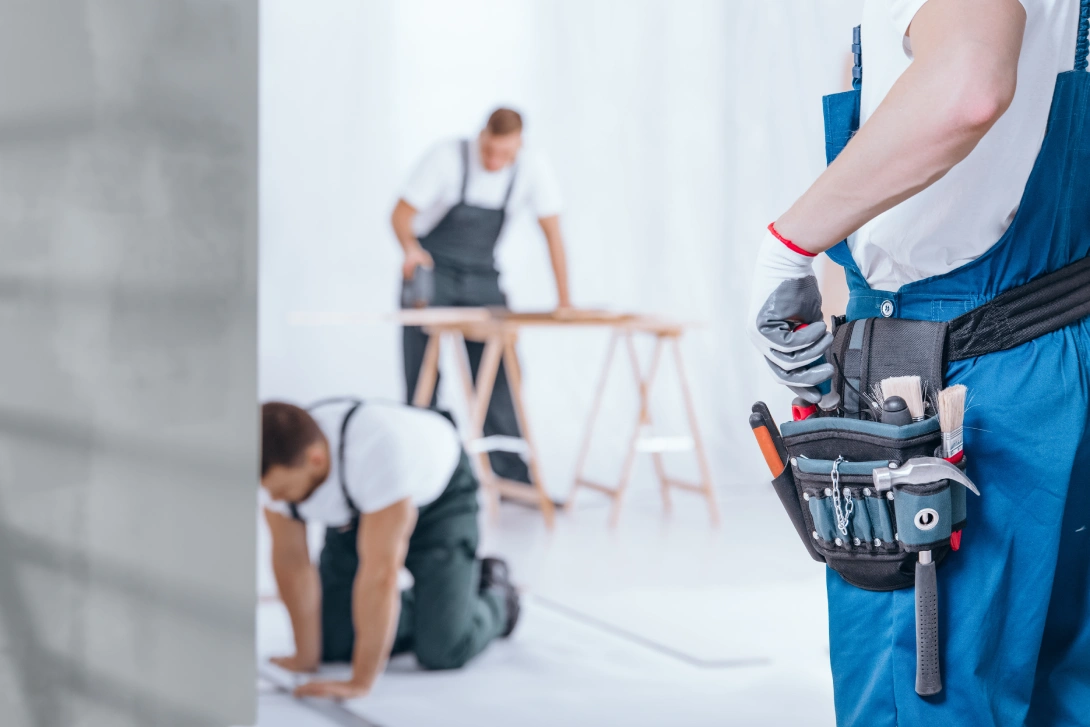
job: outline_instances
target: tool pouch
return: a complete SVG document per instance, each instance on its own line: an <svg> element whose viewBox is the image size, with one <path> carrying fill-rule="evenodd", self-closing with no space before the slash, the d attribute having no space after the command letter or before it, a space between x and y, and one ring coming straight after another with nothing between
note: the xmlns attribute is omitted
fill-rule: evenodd
<svg viewBox="0 0 1090 727"><path fill-rule="evenodd" d="M948 480L903 486L879 493L874 486L873 470L919 457L941 456L941 434L937 415L902 427L879 422L879 413L869 396L873 385L890 376L920 375L927 399L942 387L945 364L946 324L895 319L864 319L837 326L829 355L835 368L833 387L841 396L844 417L811 417L803 421L783 423L781 430L790 462L773 484L811 558L829 565L851 584L867 590L884 591L913 587L918 551L930 550L935 563L941 562L951 550L951 536L965 527L966 489ZM964 468L964 456L958 466Z"/></svg>
<svg viewBox="0 0 1090 727"><path fill-rule="evenodd" d="M851 584L868 590L883 591L912 587L917 552L931 549L933 559L939 563L950 550L951 535L965 527L965 487L947 480L895 487L889 492L877 492L873 482L873 470L916 457L938 455L942 440L937 417L904 426L841 418L817 417L798 422L786 422L781 428L790 457L789 465L773 484L780 493L790 489L794 500L787 509L809 553L816 560L826 563Z"/></svg>

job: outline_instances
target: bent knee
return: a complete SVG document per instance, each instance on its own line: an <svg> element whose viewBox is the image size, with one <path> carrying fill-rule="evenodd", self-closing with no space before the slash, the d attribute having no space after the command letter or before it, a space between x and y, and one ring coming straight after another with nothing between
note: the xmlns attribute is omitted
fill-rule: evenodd
<svg viewBox="0 0 1090 727"><path fill-rule="evenodd" d="M452 643L417 644L414 650L417 660L421 667L428 670L450 670L462 668L471 658L462 644Z"/></svg>

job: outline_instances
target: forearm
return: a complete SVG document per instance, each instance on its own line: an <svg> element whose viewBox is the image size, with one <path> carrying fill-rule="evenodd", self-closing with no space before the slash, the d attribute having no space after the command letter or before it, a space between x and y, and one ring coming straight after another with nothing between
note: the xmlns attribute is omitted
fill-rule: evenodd
<svg viewBox="0 0 1090 727"><path fill-rule="evenodd" d="M375 575L362 570L356 578L353 595L353 618L355 629L355 640L353 656L352 681L360 686L370 689L383 669L390 654L395 636L400 610L400 598L396 569L385 570Z"/></svg>
<svg viewBox="0 0 1090 727"><path fill-rule="evenodd" d="M559 307L569 307L571 304L567 267L566 255L562 242L559 242L555 245L550 245L550 256L556 282L557 289L558 303Z"/></svg>
<svg viewBox="0 0 1090 727"><path fill-rule="evenodd" d="M274 573L281 598L287 608L292 625L296 644L296 653L301 659L312 662L316 667L321 657L321 598L320 579L316 568L311 563L301 564L277 564L274 556Z"/></svg>
<svg viewBox="0 0 1090 727"><path fill-rule="evenodd" d="M416 213L416 209L403 200L400 199L391 216L391 224L396 237L403 250L407 253L419 249L420 245L417 237L413 229L413 221Z"/></svg>
<svg viewBox="0 0 1090 727"><path fill-rule="evenodd" d="M553 270L557 288L558 304L561 308L570 306L570 295L567 264L566 251L562 235L560 230L558 217L543 218L540 222L545 235L549 251L551 264Z"/></svg>
<svg viewBox="0 0 1090 727"><path fill-rule="evenodd" d="M777 232L812 253L826 250L878 215L933 184L968 155L1006 109L1013 97L1024 14L1017 2L995 3L993 12L962 21L957 13L974 11L951 3L930 1L919 12L912 25L916 58L840 155L776 223ZM955 46L945 38L949 27L974 36Z"/></svg>

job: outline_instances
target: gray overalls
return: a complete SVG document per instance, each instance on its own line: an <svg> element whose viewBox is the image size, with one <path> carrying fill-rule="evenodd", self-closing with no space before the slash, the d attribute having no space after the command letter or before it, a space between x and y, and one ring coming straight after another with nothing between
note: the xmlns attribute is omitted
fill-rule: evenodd
<svg viewBox="0 0 1090 727"><path fill-rule="evenodd" d="M435 263L435 291L432 305L465 307L488 306L506 306L506 298L499 286L499 274L495 267L494 252L505 218L505 210L515 183L514 173L500 209L492 209L466 204L465 197L469 166L469 141L462 140L463 176L460 199L429 233L420 238L421 246L430 253ZM483 428L484 435L521 436L503 366L498 371ZM402 329L407 402L412 402L428 338L420 327L406 327ZM489 454L492 470L500 477L521 482L530 482L527 464L517 453L493 452ZM466 348L473 376L476 377L484 347L484 343L466 341ZM437 402L433 394L432 407Z"/></svg>
<svg viewBox="0 0 1090 727"><path fill-rule="evenodd" d="M405 565L414 578L414 585L401 593L401 611L392 653L413 652L421 666L427 669L458 669L503 633L507 620L507 607L503 599L491 591L479 592L480 563L476 556L478 541L478 484L464 451L445 489L435 501L419 508L417 523L411 537ZM340 428L338 451L341 490L354 516L350 524L342 528L327 528L319 563L322 598L322 662L351 662L355 635L352 610L352 589L359 565L358 546L359 512L348 493L344 463L348 422L363 402L350 400Z"/></svg>

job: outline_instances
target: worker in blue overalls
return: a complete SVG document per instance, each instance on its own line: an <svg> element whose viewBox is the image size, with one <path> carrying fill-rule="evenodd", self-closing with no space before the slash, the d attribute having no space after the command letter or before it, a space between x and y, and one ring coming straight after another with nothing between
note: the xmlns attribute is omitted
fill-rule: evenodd
<svg viewBox="0 0 1090 727"><path fill-rule="evenodd" d="M1086 73L1090 0L865 0L862 27L862 82L857 131L827 113L827 144L843 150L803 196L770 227L760 244L748 326L777 378L811 401L833 369L822 357L832 338L824 326L812 261L823 250L845 267L850 290L847 319L879 317L946 321L987 303L1002 293L1081 261L1090 253L1090 73ZM1013 348L952 363L946 370L947 384L966 384L973 398L964 422L969 474L983 494L971 499L961 552L938 569L945 691L926 699L913 692L916 662L913 589L877 593L853 587L830 569L827 579L832 667L838 725L877 727L900 725L1090 725L1090 472L1090 320L1083 319Z"/></svg>
<svg viewBox="0 0 1090 727"><path fill-rule="evenodd" d="M507 306L507 298L500 285L500 277L494 253L510 211L528 210L534 214L546 240L556 281L558 309L570 307L566 258L559 218L561 203L556 180L545 158L532 150L522 150L522 116L513 109L501 108L494 111L476 139L448 139L435 144L414 169L392 214L392 227L404 251L403 280L410 281L421 267L435 270L432 306ZM520 437L519 426L503 367L499 368L483 426L484 436ZM429 336L418 326L403 328L403 349L407 402L412 403ZM516 452L494 451L488 455L494 474L517 483L530 483L527 464ZM467 340L466 347L472 374L476 377L485 344Z"/></svg>

